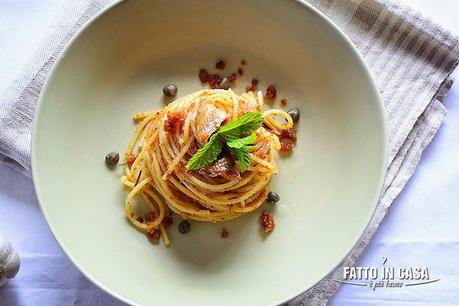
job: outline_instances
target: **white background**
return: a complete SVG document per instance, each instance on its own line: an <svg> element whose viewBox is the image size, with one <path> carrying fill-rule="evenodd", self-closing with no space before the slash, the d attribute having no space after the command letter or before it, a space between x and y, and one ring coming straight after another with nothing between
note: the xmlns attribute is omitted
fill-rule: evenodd
<svg viewBox="0 0 459 306"><path fill-rule="evenodd" d="M358 266L381 266L382 257L388 257L387 266L428 266L431 279L440 278L438 282L421 286L377 290L373 292L367 288L343 285L330 305L459 305L459 85L459 78L445 103L449 112L442 127L426 151L416 172L404 190L394 203L370 245L358 262ZM119 303L87 281L72 265L59 248L48 228L36 201L32 181L4 165L0 165L0 231L10 239L21 254L22 266L19 275L0 290L0 305L111 305ZM0 0L0 90L8 85L31 54L52 20L54 14L64 0ZM432 1L428 0L403 0L402 2L419 10L459 35L459 0Z"/></svg>

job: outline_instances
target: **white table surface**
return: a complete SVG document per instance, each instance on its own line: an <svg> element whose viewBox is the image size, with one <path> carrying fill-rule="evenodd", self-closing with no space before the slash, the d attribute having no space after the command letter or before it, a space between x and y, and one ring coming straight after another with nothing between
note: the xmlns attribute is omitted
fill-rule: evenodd
<svg viewBox="0 0 459 306"><path fill-rule="evenodd" d="M394 203L370 245L357 263L358 266L381 266L381 257L388 257L388 264L396 266L428 266L431 279L440 278L438 282L422 286L371 291L365 287L343 285L330 305L459 305L459 85L459 81L454 86L445 103L449 112L445 121L439 132L424 154L416 172L404 190ZM9 238L21 255L22 264L20 272L16 278L0 289L0 305L118 305L122 304L89 282L71 263L61 250L54 239L38 206L31 180L4 165L0 165L0 230ZM30 56L63 0L0 0L0 90L6 86ZM432 1L428 0L402 0L407 4L421 11L459 35L459 0Z"/></svg>

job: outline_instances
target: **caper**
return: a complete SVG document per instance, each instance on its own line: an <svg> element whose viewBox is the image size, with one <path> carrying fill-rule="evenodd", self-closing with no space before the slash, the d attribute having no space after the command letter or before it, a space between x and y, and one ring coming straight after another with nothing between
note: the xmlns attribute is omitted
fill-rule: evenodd
<svg viewBox="0 0 459 306"><path fill-rule="evenodd" d="M294 107L290 109L289 109L287 113L290 115L294 123L298 122L300 118L300 112L299 108L295 107Z"/></svg>
<svg viewBox="0 0 459 306"><path fill-rule="evenodd" d="M224 77L221 82L220 87L222 89L228 90L230 87L230 81L228 77Z"/></svg>
<svg viewBox="0 0 459 306"><path fill-rule="evenodd" d="M275 192L271 191L268 193L267 200L272 203L276 203L280 201L280 196Z"/></svg>
<svg viewBox="0 0 459 306"><path fill-rule="evenodd" d="M178 90L176 85L172 84L169 84L163 87L163 92L165 96L169 97L173 97L177 94L177 90Z"/></svg>
<svg viewBox="0 0 459 306"><path fill-rule="evenodd" d="M183 221L179 223L178 228L179 232L183 234L187 233L189 232L191 227L190 228L190 224L189 221L185 220L183 220Z"/></svg>
<svg viewBox="0 0 459 306"><path fill-rule="evenodd" d="M119 161L119 153L115 151L108 153L105 157L105 162L109 165L116 165Z"/></svg>

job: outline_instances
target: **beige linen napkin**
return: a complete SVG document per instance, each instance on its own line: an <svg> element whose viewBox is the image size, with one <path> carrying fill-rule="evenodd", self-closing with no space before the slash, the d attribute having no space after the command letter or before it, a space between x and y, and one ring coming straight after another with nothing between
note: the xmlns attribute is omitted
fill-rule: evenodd
<svg viewBox="0 0 459 306"><path fill-rule="evenodd" d="M324 13L344 31L354 43L364 57L376 80L383 98L387 116L389 144L389 167L381 198L371 221L359 241L338 267L314 287L290 302L291 305L325 305L338 288L343 266L352 266L367 245L381 222L394 198L399 194L414 171L425 148L431 141L441 124L447 111L440 101L447 93L452 83L448 78L457 65L458 55L458 41L454 36L412 10L385 0L308 0L308 2ZM50 69L70 39L85 23L114 0L80 0L67 2L58 15L38 50L15 80L4 92L0 93L0 160L6 163L30 176L30 152L31 130L38 98Z"/></svg>

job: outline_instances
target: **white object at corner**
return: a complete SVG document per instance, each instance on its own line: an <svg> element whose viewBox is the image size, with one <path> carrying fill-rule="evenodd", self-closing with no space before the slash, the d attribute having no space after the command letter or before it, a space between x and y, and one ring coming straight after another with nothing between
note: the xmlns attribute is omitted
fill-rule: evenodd
<svg viewBox="0 0 459 306"><path fill-rule="evenodd" d="M0 287L4 285L8 280L15 277L19 270L20 266L20 260L18 254L12 245L5 237L0 234Z"/></svg>

